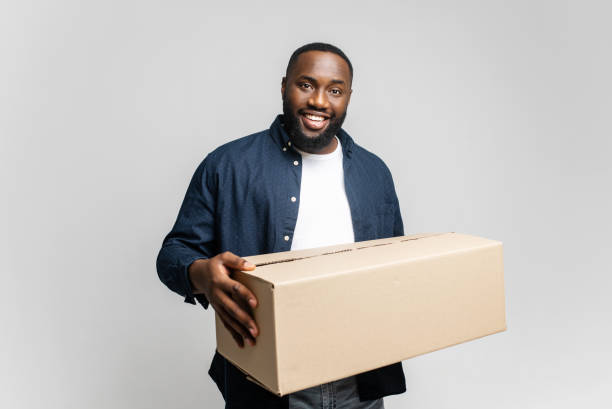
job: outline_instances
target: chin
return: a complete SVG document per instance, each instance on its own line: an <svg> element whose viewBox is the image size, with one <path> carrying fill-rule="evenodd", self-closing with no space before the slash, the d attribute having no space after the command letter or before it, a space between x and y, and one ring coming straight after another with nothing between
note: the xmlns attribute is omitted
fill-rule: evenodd
<svg viewBox="0 0 612 409"><path fill-rule="evenodd" d="M300 130L303 136L309 139L315 139L320 137L324 134L327 127L320 130L316 132L308 129L302 126Z"/></svg>

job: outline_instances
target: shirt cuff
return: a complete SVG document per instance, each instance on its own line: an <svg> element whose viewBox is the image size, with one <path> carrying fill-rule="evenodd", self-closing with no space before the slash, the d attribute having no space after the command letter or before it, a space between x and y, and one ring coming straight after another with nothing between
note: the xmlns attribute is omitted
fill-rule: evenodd
<svg viewBox="0 0 612 409"><path fill-rule="evenodd" d="M194 295L195 299L202 305L204 309L207 309L209 305L209 302L204 294L196 294L198 295Z"/></svg>

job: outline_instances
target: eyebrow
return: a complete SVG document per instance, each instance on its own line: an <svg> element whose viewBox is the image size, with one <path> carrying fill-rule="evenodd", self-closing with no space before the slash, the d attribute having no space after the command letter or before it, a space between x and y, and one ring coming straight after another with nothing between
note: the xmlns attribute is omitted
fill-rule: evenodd
<svg viewBox="0 0 612 409"><path fill-rule="evenodd" d="M314 83L318 83L318 81L314 78L306 75L302 75L297 79L305 79ZM345 81L338 79L333 79L332 78L331 83L338 84L346 84Z"/></svg>

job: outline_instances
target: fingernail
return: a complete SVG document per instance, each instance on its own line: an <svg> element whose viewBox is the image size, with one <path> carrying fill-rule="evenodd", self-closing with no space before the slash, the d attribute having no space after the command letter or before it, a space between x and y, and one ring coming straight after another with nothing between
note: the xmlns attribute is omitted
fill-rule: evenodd
<svg viewBox="0 0 612 409"><path fill-rule="evenodd" d="M253 309L256 305L256 301L252 298L250 298L249 301L248 301L252 308L253 306Z"/></svg>
<svg viewBox="0 0 612 409"><path fill-rule="evenodd" d="M251 346L254 346L254 342L249 338L246 338L247 343Z"/></svg>
<svg viewBox="0 0 612 409"><path fill-rule="evenodd" d="M254 336L253 337L257 336L255 334L255 329L253 327L249 327L249 329L250 333Z"/></svg>
<svg viewBox="0 0 612 409"><path fill-rule="evenodd" d="M252 263L248 261L245 261L244 266L247 267L252 268L250 267L254 267L256 266Z"/></svg>

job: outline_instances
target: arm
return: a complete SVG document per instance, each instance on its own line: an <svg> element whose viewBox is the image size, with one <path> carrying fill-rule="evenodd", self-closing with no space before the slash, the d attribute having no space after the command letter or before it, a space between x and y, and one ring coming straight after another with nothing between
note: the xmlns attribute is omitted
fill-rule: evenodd
<svg viewBox="0 0 612 409"><path fill-rule="evenodd" d="M240 347L246 342L253 345L258 334L258 329L252 317L251 309L257 305L257 300L250 290L230 277L233 269L252 270L256 267L228 251L211 257L218 252L215 237L215 206L217 199L217 185L213 170L207 169L210 165L207 157L197 169L190 183L173 229L165 238L157 259L157 269L160 280L173 291L185 297L185 302L195 304L194 297L206 308L211 304Z"/></svg>
<svg viewBox="0 0 612 409"><path fill-rule="evenodd" d="M214 211L216 200L216 187L212 176L213 172L207 169L209 165L208 156L198 167L191 180L174 226L170 232L165 238L157 258L157 269L160 280L170 289L185 298L185 302L195 304L193 292L188 272L189 267L195 260L206 259L217 253L214 235ZM203 296L199 296L198 300L207 309L209 301Z"/></svg>

